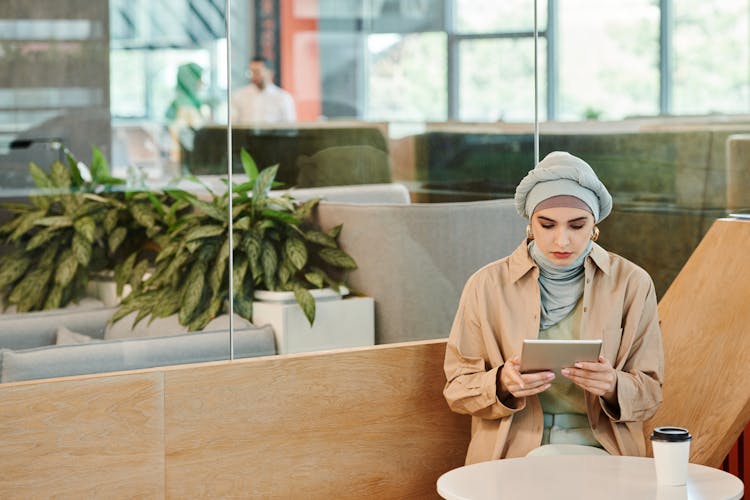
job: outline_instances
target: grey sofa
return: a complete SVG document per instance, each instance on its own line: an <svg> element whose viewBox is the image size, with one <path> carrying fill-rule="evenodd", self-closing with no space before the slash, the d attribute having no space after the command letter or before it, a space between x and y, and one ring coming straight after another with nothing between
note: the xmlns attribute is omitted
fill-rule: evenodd
<svg viewBox="0 0 750 500"><path fill-rule="evenodd" d="M323 202L319 204L316 216L324 230L343 223L339 240L342 248L356 259L359 268L345 276L353 291L375 298L375 335L377 344L447 337L463 286L470 275L484 265L510 254L523 239L526 222L517 213L512 199L456 203L366 204Z"/></svg>
<svg viewBox="0 0 750 500"><path fill-rule="evenodd" d="M229 330L223 329L154 337L138 337L108 340L104 338L107 323L116 308L80 308L62 309L23 314L9 314L0 316L0 382L6 382L146 368L160 366L221 360L229 358ZM237 358L271 355L276 353L274 334L270 326L236 329L234 337L234 353ZM89 336L93 339L87 343L57 345L58 332L61 327L81 335Z"/></svg>

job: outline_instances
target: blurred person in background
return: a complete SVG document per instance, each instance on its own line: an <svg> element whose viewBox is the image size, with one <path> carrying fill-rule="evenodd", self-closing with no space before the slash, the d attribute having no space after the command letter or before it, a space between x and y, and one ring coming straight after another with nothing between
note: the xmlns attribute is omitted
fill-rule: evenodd
<svg viewBox="0 0 750 500"><path fill-rule="evenodd" d="M267 123L294 122L296 118L296 112L294 100L290 94L273 83L273 71L268 65L264 58L256 56L250 61L249 68L251 83L234 91L231 100L232 122L236 124L243 123Z"/></svg>

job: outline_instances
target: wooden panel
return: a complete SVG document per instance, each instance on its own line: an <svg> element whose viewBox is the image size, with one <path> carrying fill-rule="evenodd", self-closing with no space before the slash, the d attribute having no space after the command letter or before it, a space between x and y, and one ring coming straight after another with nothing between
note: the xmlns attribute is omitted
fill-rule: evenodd
<svg viewBox="0 0 750 500"><path fill-rule="evenodd" d="M470 418L451 413L442 397L445 339L326 353L293 355L235 361L227 365L199 367L165 372L166 450L167 497L174 498L211 498L237 495L252 498L436 498L435 481L440 474L463 464L468 443Z"/></svg>
<svg viewBox="0 0 750 500"><path fill-rule="evenodd" d="M3 385L0 400L0 499L52 498L163 498L164 488L163 399L163 376L159 373L119 376L97 377Z"/></svg>
<svg viewBox="0 0 750 500"><path fill-rule="evenodd" d="M750 221L722 219L715 222L694 252L659 304L659 312L663 335L665 354L664 403L647 427L647 434L656 425L677 425L686 427L692 432L691 461L720 468L724 458L731 449L750 418L750 334L750 260L747 253L750 248Z"/></svg>

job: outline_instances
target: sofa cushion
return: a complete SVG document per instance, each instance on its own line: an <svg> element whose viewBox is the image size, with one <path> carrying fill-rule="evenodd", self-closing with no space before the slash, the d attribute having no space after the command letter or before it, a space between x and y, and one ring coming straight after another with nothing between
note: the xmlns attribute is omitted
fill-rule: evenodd
<svg viewBox="0 0 750 500"><path fill-rule="evenodd" d="M72 331L64 326L60 326L57 331L56 340L56 345L62 345L81 344L88 343L94 341L98 341L98 339L95 339L90 336Z"/></svg>
<svg viewBox="0 0 750 500"><path fill-rule="evenodd" d="M105 340L152 337L160 337L171 335L187 333L189 328L180 324L176 314L161 318L157 318L152 321L148 318L144 318L133 328L133 323L138 313L133 312L112 324L108 324L104 336ZM229 314L222 314L213 319L203 328L204 332L223 330L229 330ZM252 323L235 313L234 318L234 330L253 327Z"/></svg>
<svg viewBox="0 0 750 500"><path fill-rule="evenodd" d="M0 347L14 350L31 348L55 344L59 327L64 326L75 332L97 338L103 338L106 325L109 319L117 309L104 307L98 300L98 307L91 309L87 308L69 307L45 311L0 315Z"/></svg>
<svg viewBox="0 0 750 500"><path fill-rule="evenodd" d="M330 186L310 188L293 188L285 191L271 192L271 194L291 194L296 200L305 201L314 198L320 198L326 201L365 204L410 204L410 197L409 192L405 185L394 182L393 183L367 184L336 186Z"/></svg>
<svg viewBox="0 0 750 500"><path fill-rule="evenodd" d="M134 325L138 312L133 312L112 323L107 324L104 335L104 340L111 340L135 338L161 337L163 336L187 333L188 327L180 324L176 314L162 318L156 318L152 320L148 317L143 319Z"/></svg>
<svg viewBox="0 0 750 500"><path fill-rule="evenodd" d="M146 368L161 366L222 360L229 359L229 331L214 331L183 334L161 337L124 339L73 345L50 346L16 351L5 349L1 350L1 382L7 382ZM271 355L276 353L274 334L270 326L236 330L234 336L234 353L237 358Z"/></svg>

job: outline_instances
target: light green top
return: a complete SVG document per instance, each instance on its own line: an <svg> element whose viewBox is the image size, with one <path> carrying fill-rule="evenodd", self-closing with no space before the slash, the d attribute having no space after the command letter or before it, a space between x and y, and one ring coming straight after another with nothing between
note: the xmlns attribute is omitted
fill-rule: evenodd
<svg viewBox="0 0 750 500"><path fill-rule="evenodd" d="M589 426L583 389L577 386L569 379L563 376L559 376L554 380L549 389L538 395L545 416L545 420L542 444L574 444L601 447L595 438ZM539 338L544 339L575 340L580 339L580 329L582 314L582 302L580 298L573 310L562 320L545 330L540 331Z"/></svg>
<svg viewBox="0 0 750 500"><path fill-rule="evenodd" d="M553 382L549 389L539 394L539 399L543 409L544 413L569 413L586 414L586 409L583 390L567 378L559 375ZM580 298L571 313L562 320L545 330L540 331L539 339L574 340L580 339L580 328L582 312L582 302Z"/></svg>

